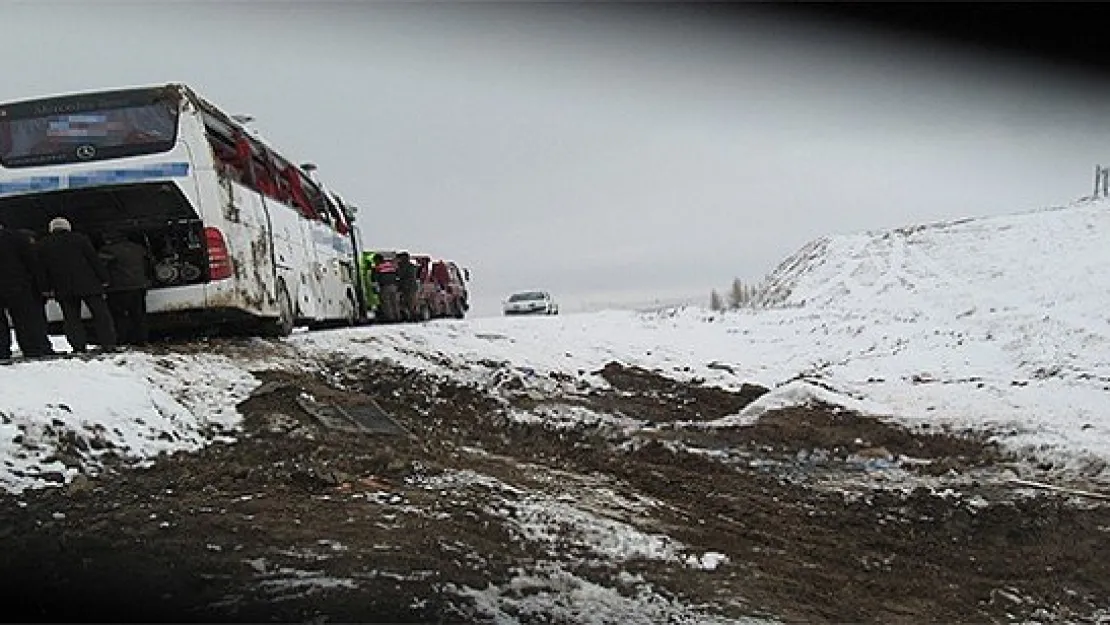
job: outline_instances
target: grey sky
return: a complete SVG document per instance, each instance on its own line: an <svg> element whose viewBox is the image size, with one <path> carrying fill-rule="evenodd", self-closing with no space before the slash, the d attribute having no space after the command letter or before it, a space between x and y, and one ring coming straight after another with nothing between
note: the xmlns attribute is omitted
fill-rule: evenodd
<svg viewBox="0 0 1110 625"><path fill-rule="evenodd" d="M547 288L562 299L564 311L589 302L705 294L736 277L756 281L802 244L817 236L965 216L1013 212L1066 202L1090 191L1093 164L1110 160L1101 108L1110 91L1092 79L1059 68L980 56L926 42L899 42L885 36L753 15L724 25L703 12L659 6L640 11L624 5L340 3L58 2L3 3L1 100L183 80L229 112L250 112L261 132L294 160L316 162L330 185L358 206L368 244L413 249L455 259L473 269L477 313L496 312L498 300L514 289Z"/></svg>

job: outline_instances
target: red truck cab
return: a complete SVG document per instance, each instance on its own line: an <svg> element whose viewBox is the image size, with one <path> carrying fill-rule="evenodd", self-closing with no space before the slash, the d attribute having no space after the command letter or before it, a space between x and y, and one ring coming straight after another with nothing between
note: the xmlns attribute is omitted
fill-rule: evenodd
<svg viewBox="0 0 1110 625"><path fill-rule="evenodd" d="M463 318L469 309L468 292L466 285L467 272L462 272L454 262L440 260L434 262L431 270L432 278L445 294L447 315L457 318Z"/></svg>
<svg viewBox="0 0 1110 625"><path fill-rule="evenodd" d="M469 309L468 295L465 272L460 271L455 263L418 254L411 257L417 265L419 285L417 305L420 311L420 318L426 319L452 317L462 319Z"/></svg>

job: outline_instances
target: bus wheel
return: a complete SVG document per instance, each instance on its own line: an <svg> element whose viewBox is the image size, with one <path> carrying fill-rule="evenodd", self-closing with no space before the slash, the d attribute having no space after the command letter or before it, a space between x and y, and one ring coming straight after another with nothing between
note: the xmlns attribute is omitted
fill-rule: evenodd
<svg viewBox="0 0 1110 625"><path fill-rule="evenodd" d="M349 306L349 310L347 318L347 325L352 327L358 324L359 318L359 308L352 294L348 293L347 296Z"/></svg>
<svg viewBox="0 0 1110 625"><path fill-rule="evenodd" d="M295 323L293 305L290 297L284 283L279 281L277 294L279 314L278 319L273 323L272 330L272 334L279 337L289 336L293 331Z"/></svg>

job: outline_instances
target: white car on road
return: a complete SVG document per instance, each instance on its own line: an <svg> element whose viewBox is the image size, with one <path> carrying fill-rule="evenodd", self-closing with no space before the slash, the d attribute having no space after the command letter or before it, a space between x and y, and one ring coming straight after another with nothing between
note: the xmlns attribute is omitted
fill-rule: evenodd
<svg viewBox="0 0 1110 625"><path fill-rule="evenodd" d="M529 314L557 315L559 311L558 305L547 291L526 291L512 294L504 303L504 315Z"/></svg>

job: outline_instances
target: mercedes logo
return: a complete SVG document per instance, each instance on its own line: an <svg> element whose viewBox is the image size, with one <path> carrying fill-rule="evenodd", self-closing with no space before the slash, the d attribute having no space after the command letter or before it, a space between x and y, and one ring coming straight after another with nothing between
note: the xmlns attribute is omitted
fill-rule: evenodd
<svg viewBox="0 0 1110 625"><path fill-rule="evenodd" d="M85 144L78 147L76 151L76 155L78 158L86 160L91 158L95 155L96 151L94 146Z"/></svg>

